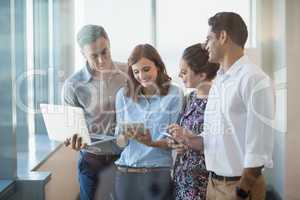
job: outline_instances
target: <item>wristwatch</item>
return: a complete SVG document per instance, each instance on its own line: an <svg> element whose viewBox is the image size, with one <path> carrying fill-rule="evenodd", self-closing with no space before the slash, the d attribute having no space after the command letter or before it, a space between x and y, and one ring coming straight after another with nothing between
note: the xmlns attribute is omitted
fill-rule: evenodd
<svg viewBox="0 0 300 200"><path fill-rule="evenodd" d="M245 190L239 187L236 187L236 195L241 198L243 199L247 199L249 196L249 191L245 191Z"/></svg>

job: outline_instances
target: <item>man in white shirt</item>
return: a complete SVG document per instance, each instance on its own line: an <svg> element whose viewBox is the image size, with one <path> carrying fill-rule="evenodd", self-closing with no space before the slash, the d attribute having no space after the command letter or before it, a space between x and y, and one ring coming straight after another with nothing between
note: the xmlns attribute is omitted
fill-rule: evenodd
<svg viewBox="0 0 300 200"><path fill-rule="evenodd" d="M206 108L204 120L204 131L202 135L207 169L210 173L207 195L207 200L225 200L240 199L263 200L265 197L265 183L264 178L261 172L264 167L272 167L273 136L272 129L272 124L274 116L274 92L270 78L259 67L252 63L244 53L244 48L248 35L246 24L238 14L230 12L221 12L210 18L208 22L209 26L206 47L209 53L209 62L220 63L220 68L215 79L210 91Z"/></svg>

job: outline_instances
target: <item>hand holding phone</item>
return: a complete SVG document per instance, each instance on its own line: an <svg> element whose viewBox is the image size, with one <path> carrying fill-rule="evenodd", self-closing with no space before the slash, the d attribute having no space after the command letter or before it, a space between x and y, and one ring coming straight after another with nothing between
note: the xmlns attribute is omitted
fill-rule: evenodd
<svg viewBox="0 0 300 200"><path fill-rule="evenodd" d="M161 134L165 136L169 139L172 140L175 144L179 144L178 143L174 137L168 133L166 132L162 132Z"/></svg>
<svg viewBox="0 0 300 200"><path fill-rule="evenodd" d="M179 126L181 125L175 124L171 124L168 128L168 133L170 133L175 140L180 143L186 144L186 142L189 138L190 134L191 135L188 130L183 127Z"/></svg>
<svg viewBox="0 0 300 200"><path fill-rule="evenodd" d="M161 134L165 136L169 139L168 146L173 149L179 154L181 154L187 150L188 149L186 145L178 142L173 136L168 133L165 132L161 133Z"/></svg>

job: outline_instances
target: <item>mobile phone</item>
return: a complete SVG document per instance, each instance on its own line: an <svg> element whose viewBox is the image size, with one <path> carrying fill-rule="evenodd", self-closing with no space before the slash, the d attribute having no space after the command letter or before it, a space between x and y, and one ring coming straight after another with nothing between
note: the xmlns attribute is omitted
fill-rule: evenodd
<svg viewBox="0 0 300 200"><path fill-rule="evenodd" d="M178 143L173 136L166 132L161 132L161 134L165 136L173 141L174 141L175 144L179 144Z"/></svg>

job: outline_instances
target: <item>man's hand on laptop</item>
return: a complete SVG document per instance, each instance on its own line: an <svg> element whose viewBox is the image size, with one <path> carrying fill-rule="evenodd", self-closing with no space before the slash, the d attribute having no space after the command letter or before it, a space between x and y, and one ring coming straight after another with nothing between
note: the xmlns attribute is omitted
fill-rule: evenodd
<svg viewBox="0 0 300 200"><path fill-rule="evenodd" d="M80 137L76 134L75 134L71 137L73 138L67 138L64 143L66 145L64 146L69 146L74 150L78 151L87 147L87 144L86 143L82 143L82 137Z"/></svg>

